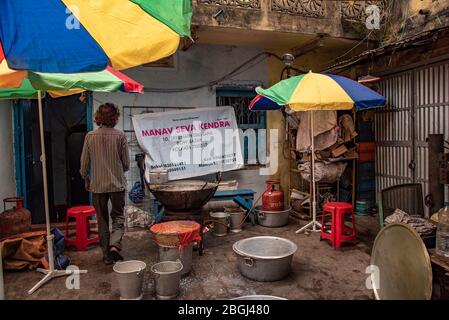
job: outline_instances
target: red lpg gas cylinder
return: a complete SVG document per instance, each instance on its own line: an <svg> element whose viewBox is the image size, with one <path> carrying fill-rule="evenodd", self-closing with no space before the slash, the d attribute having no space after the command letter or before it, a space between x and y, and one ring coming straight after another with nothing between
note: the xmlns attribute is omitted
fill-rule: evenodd
<svg viewBox="0 0 449 320"><path fill-rule="evenodd" d="M23 208L23 198L19 197L13 197L11 198L7 198L3 200L4 204L4 212L0 214L0 239L21 233L26 232L31 230L31 214L29 210ZM10 209L6 209L7 204L11 204L12 203L16 204Z"/></svg>
<svg viewBox="0 0 449 320"><path fill-rule="evenodd" d="M280 181L276 180L267 180L266 183L266 187L265 191L262 196L262 209L268 211L280 211L284 209L284 193L280 189ZM278 189L275 188L276 184L278 187Z"/></svg>

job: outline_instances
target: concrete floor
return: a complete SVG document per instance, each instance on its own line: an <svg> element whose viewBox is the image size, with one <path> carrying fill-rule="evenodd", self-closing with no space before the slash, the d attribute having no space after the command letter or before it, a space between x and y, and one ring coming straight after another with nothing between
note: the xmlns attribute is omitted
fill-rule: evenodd
<svg viewBox="0 0 449 320"><path fill-rule="evenodd" d="M346 246L337 251L331 248L327 241L319 241L319 235L315 233L308 235L294 233L305 222L292 219L287 227L271 229L247 224L242 232L221 237L216 237L209 232L205 237L205 251L203 256L199 256L197 251L193 253L193 270L189 276L181 280L181 293L178 299L227 299L239 296L256 294L273 295L291 299L373 299L372 291L366 288L365 284L367 276L364 271L369 264L371 246L377 232L377 219L372 217L357 217L358 240L356 244ZM86 252L65 251L72 259L72 264L88 270L87 274L81 275L80 289L67 290L65 284L66 278L54 279L32 295L27 294L28 290L41 279L41 275L35 271L17 272L6 272L5 277L6 299L105 299L114 300L119 299L119 290L111 266L105 266L101 261L101 251L97 246ZM284 280L266 283L249 280L240 275L236 265L236 257L232 250L232 244L239 239L260 235L273 235L290 239L298 245L298 250L293 259L291 274ZM125 236L123 253L126 259L135 259L145 261L149 267L157 261L157 247L146 230L129 230ZM144 281L144 299L150 300L155 299L153 281L148 266Z"/></svg>

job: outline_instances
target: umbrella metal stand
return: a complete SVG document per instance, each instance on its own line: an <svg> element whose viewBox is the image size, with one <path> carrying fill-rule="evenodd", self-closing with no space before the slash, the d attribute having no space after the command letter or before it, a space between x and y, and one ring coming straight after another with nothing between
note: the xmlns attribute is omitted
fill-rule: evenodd
<svg viewBox="0 0 449 320"><path fill-rule="evenodd" d="M40 132L41 154L42 172L43 178L44 200L44 204L46 220L47 244L48 250L49 270L40 268L36 270L46 275L35 285L35 286L28 291L28 294L32 294L38 289L46 283L54 278L63 276L78 275L83 273L87 273L87 270L55 270L54 265L54 260L53 243L54 237L51 232L50 225L49 207L48 198L48 188L46 166L46 158L44 134L42 102L42 95L40 90L37 91L38 95L38 104L39 122Z"/></svg>
<svg viewBox="0 0 449 320"><path fill-rule="evenodd" d="M314 111L310 111L310 126L311 148L311 168L312 188L311 192L312 204L312 221L307 224L295 232L298 233L297 234L307 230L309 230L313 232L319 232L322 226L317 220L316 207L316 193L315 170L315 161L314 156L315 152L314 143ZM312 229L310 230L310 226Z"/></svg>

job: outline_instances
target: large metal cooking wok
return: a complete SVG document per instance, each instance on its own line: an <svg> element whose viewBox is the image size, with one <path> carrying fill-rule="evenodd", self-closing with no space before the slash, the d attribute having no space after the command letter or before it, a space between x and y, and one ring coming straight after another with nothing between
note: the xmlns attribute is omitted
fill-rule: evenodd
<svg viewBox="0 0 449 320"><path fill-rule="evenodd" d="M193 211L201 209L213 196L217 189L219 184L218 182L209 182L198 180L181 180L177 181L172 181L161 184L148 184L149 189L160 203L164 206L166 210L178 212L185 211Z"/></svg>

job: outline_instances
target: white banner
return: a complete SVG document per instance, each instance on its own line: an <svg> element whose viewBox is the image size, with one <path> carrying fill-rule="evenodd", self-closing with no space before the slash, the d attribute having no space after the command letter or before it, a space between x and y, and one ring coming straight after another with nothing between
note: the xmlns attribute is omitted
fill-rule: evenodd
<svg viewBox="0 0 449 320"><path fill-rule="evenodd" d="M166 169L169 174L169 180L174 180L195 177L213 173L239 169L244 165L238 128L233 107L213 107L211 108L203 108L144 114L133 116L133 124L138 143L146 154L146 177L148 181L148 172L154 169Z"/></svg>

